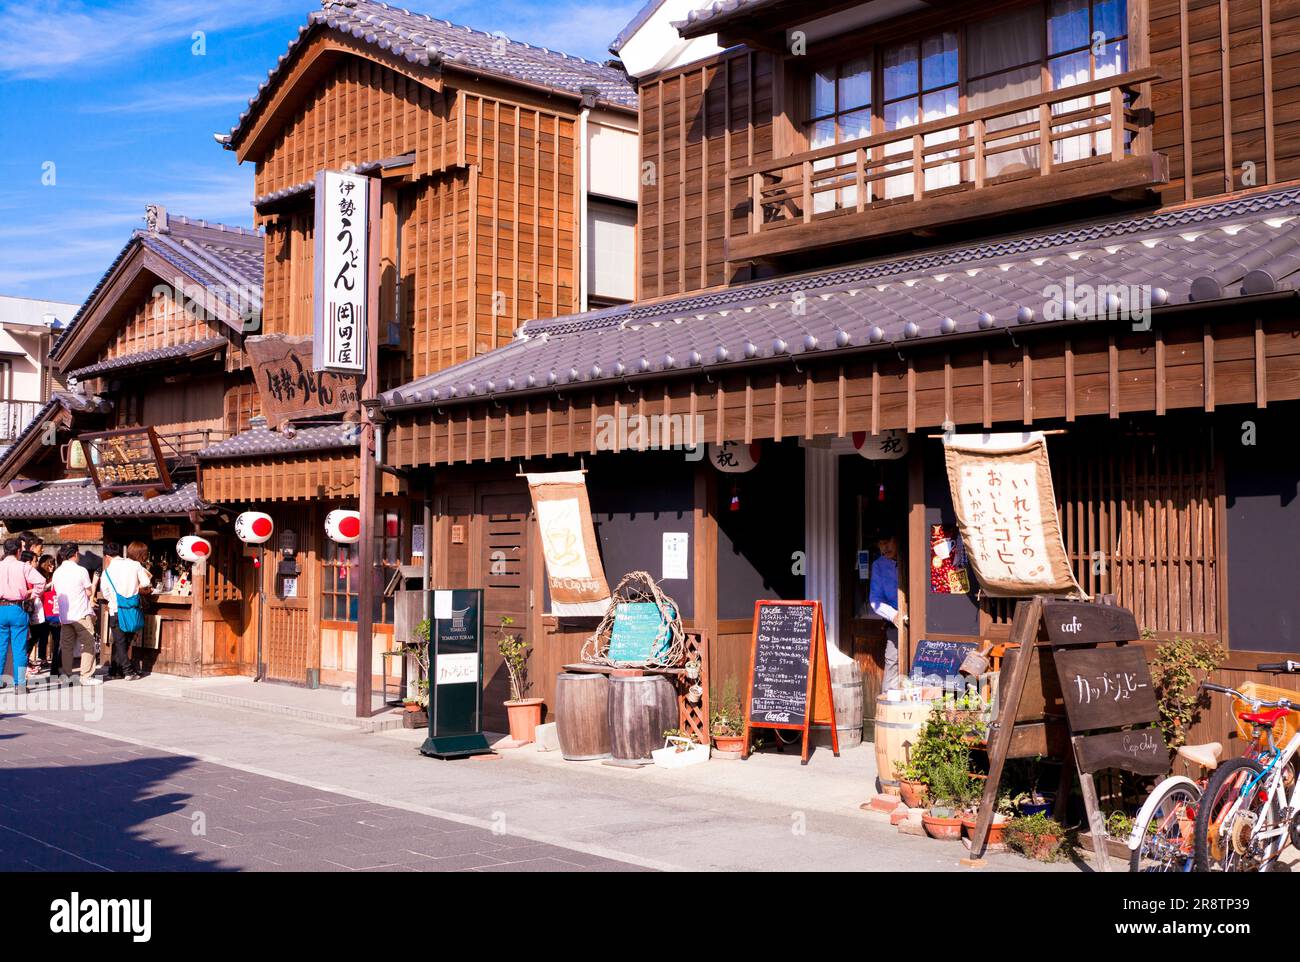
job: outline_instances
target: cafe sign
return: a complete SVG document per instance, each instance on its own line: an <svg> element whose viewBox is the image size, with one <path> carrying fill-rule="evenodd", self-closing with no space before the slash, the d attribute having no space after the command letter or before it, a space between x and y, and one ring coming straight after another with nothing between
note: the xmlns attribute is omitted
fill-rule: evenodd
<svg viewBox="0 0 1300 962"><path fill-rule="evenodd" d="M315 370L313 338L304 336L267 335L246 338L245 347L250 357L264 415L272 428L285 421L358 410L360 395L356 376Z"/></svg>
<svg viewBox="0 0 1300 962"><path fill-rule="evenodd" d="M370 178L341 171L318 171L315 179L314 316L314 345L313 358L315 370L359 374L365 371L367 309L369 300Z"/></svg>
<svg viewBox="0 0 1300 962"><path fill-rule="evenodd" d="M91 476L102 500L117 493L142 491L156 493L172 490L170 475L154 428L149 426L128 428L82 435L78 439L89 456L89 465Z"/></svg>

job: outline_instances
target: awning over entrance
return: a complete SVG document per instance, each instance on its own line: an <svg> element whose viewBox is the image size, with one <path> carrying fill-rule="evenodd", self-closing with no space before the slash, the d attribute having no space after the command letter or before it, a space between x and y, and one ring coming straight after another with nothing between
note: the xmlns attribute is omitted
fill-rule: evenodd
<svg viewBox="0 0 1300 962"><path fill-rule="evenodd" d="M174 491L147 498L140 494L124 493L100 502L97 490L89 479L74 479L45 483L34 489L0 498L0 520L103 520L142 517L183 517L203 507L195 481L180 485Z"/></svg>

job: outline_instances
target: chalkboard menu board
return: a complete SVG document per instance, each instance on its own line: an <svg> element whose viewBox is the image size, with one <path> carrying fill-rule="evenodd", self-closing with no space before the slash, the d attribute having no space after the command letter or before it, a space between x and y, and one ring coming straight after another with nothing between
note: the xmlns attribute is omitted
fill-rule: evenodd
<svg viewBox="0 0 1300 962"><path fill-rule="evenodd" d="M834 755L839 754L824 627L820 603L815 601L758 601L755 606L749 685L746 695L744 744L741 757L749 757L750 728L759 727L802 730L802 761L805 765L809 759L811 725L829 725Z"/></svg>
<svg viewBox="0 0 1300 962"><path fill-rule="evenodd" d="M1076 732L1149 723L1159 719L1157 702L1146 655L1139 645L1121 647L1102 647L1080 650L1059 650L1054 654L1070 727Z"/></svg>
<svg viewBox="0 0 1300 962"><path fill-rule="evenodd" d="M608 659L617 664L640 664L660 659L667 655L672 643L672 637L662 612L655 602L628 602L616 604L614 622L611 630ZM677 620L676 610L669 606L672 620Z"/></svg>
<svg viewBox="0 0 1300 962"><path fill-rule="evenodd" d="M815 610L812 606L759 604L756 622L756 639L749 711L750 723L767 726L776 724L803 727L808 712L811 660L816 631Z"/></svg>
<svg viewBox="0 0 1300 962"><path fill-rule="evenodd" d="M912 677L948 679L959 675L959 669L967 655L978 647L976 643L965 642L921 640L917 644L913 658L911 672Z"/></svg>

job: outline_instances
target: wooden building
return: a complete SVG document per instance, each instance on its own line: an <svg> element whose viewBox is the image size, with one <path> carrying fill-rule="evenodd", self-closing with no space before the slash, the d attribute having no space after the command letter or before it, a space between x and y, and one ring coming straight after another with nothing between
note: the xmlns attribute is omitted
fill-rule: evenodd
<svg viewBox="0 0 1300 962"><path fill-rule="evenodd" d="M592 625L551 615L541 548L521 472L584 467L605 574L611 584L630 569L660 574L663 534L689 536L688 576L664 582L689 622L711 633L713 687L743 672L755 598L820 598L826 606L831 640L876 682L884 650L881 624L866 607L861 557L881 529L901 535L904 662L917 639L1005 638L1012 606L1004 600L930 591L930 526L954 521L939 433L1052 429L1049 447L1066 549L1084 590L1117 595L1155 640L1197 636L1228 647L1227 682L1247 680L1256 662L1300 655L1300 604L1273 576L1300 524L1293 492L1300 465L1286 425L1300 399L1296 280L1300 280L1300 8L1281 2L1162 3L1155 0L1015 0L982 4L744 0L702 7L666 0L650 3L614 44L639 90L642 176L636 303L526 324L508 347L387 390L383 461L407 470L410 490L429 495L434 583L487 588L489 614L512 613L534 641L533 674L547 698L556 667L576 659ZM749 473L724 473L679 442L751 446L759 461ZM1224 739L1224 720L1214 712L1200 734ZM502 573L491 562L503 551L517 560Z"/></svg>
<svg viewBox="0 0 1300 962"><path fill-rule="evenodd" d="M146 669L193 676L251 672L255 652L245 644L244 601L250 570L230 540L211 536L215 554L205 570L192 569L175 555L180 536L226 528L229 517L206 504L199 495L195 453L247 427L254 402L242 344L247 331L256 329L261 302L263 236L258 232L179 217L153 205L146 210L146 226L130 238L51 350L51 363L70 390L57 392L0 461L0 483L13 493L0 499L0 518L9 530L32 529L42 535L51 554L65 540L81 544L84 565L98 567L104 541L144 541L150 548L156 587L136 658ZM119 492L107 474L110 440L138 449L155 440L160 483ZM189 587L177 587L181 573L192 577Z"/></svg>
<svg viewBox="0 0 1300 962"><path fill-rule="evenodd" d="M240 161L255 164L255 217L266 235L264 308L259 336L297 338L313 331L314 180L318 171L348 169L381 181L378 386L393 387L507 345L523 321L627 302L635 296L636 96L622 70L367 0L327 0L309 18L229 134L218 138ZM261 631L265 677L303 684L352 684L356 673L357 547L327 540L323 522L329 509L357 507L360 457L355 394L348 410L338 403L276 422L257 424L200 454L202 498L233 513L254 508L272 515L278 531L245 622L247 632ZM385 473L376 514L376 584L386 586L401 567L420 571L424 497L398 476ZM383 657L393 642L394 600L377 601L373 674L398 673L398 662ZM260 398L274 385L255 377Z"/></svg>

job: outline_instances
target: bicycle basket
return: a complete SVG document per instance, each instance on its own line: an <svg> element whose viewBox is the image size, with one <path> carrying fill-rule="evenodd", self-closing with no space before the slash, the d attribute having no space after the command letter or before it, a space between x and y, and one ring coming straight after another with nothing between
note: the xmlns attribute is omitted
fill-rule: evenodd
<svg viewBox="0 0 1300 962"><path fill-rule="evenodd" d="M1296 704L1300 704L1300 692L1255 682L1247 682L1236 687L1245 695L1265 701L1275 701L1286 698ZM1274 739L1278 746L1284 746L1295 734L1300 725L1300 711L1292 711L1274 726ZM1237 717L1239 713L1253 711L1254 707L1246 701L1234 698L1232 707L1234 720L1240 737L1248 742L1251 735L1251 726Z"/></svg>

